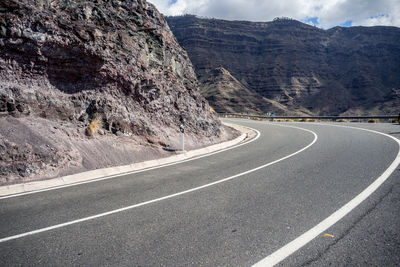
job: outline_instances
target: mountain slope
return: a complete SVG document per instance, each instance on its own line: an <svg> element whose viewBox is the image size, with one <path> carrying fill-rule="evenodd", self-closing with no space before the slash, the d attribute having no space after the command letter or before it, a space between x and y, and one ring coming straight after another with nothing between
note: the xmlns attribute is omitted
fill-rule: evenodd
<svg viewBox="0 0 400 267"><path fill-rule="evenodd" d="M219 103L216 106L216 112L221 113L233 113L237 112L246 113L246 112L253 113L263 113L267 111L281 112L286 112L286 107L263 97L256 93L251 91L242 84L225 69L223 67L219 67L208 72L203 76L201 78L200 82L202 85L202 95L211 103ZM264 106L264 109L260 108Z"/></svg>
<svg viewBox="0 0 400 267"><path fill-rule="evenodd" d="M387 113L395 112L400 102L397 96L400 88L400 29L395 27L358 27L344 28L338 27L328 30L323 30L294 20L280 19L269 22L228 21L213 19L202 19L188 15L177 17L168 17L167 21L181 45L186 49L195 67L196 73L200 80L210 71L220 66L227 70L250 91L286 106L289 114L301 111L314 114L332 114ZM218 110L220 103L210 101ZM258 108L266 110L264 106Z"/></svg>
<svg viewBox="0 0 400 267"><path fill-rule="evenodd" d="M145 159L162 147L174 148L178 145L179 125L183 123L186 128L188 148L216 142L227 136L216 115L210 113L208 103L200 94L196 77L186 52L181 48L171 32L163 16L150 4L143 0L113 1L41 0L2 0L0 4L0 121L0 182L11 182L24 176L41 178L60 175L57 169L62 168L67 172L131 163ZM154 146L152 151L146 151L145 146L150 144Z"/></svg>

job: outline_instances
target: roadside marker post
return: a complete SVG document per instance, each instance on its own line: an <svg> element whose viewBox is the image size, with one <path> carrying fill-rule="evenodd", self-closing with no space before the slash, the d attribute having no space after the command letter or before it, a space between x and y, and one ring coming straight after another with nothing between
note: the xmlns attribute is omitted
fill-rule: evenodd
<svg viewBox="0 0 400 267"><path fill-rule="evenodd" d="M181 151L184 151L184 127L181 123L180 128L180 139L181 147Z"/></svg>

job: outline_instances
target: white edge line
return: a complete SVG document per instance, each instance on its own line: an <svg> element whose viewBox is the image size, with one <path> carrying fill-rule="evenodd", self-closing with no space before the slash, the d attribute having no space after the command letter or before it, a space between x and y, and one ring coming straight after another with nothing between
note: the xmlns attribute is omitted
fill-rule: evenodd
<svg viewBox="0 0 400 267"><path fill-rule="evenodd" d="M399 151L396 157L389 167L385 170L381 176L377 178L374 182L358 195L331 215L309 230L292 241L260 261L253 265L253 267L272 266L276 265L308 243L323 232L325 231L349 213L379 188L390 176L396 169L400 162L400 140L394 137L384 133L372 130L348 126L337 125L321 124L314 123L317 125L321 125L354 129L361 130L378 134L388 137L396 141L399 146Z"/></svg>
<svg viewBox="0 0 400 267"><path fill-rule="evenodd" d="M316 142L318 138L317 134L312 131L294 126L278 125L284 127L295 128L312 133L314 137L313 141L309 144L301 149L289 155L274 161L250 170L228 177L220 180L197 187L187 190L155 199L122 208L110 211L87 217L63 223L39 229L15 235L3 238L0 239L0 243L21 238L24 237L52 230L79 223L106 216L128 210L143 206L149 204L176 197L185 194L209 187L218 184L228 181L247 174L251 173L279 162L289 158L300 153L304 151L310 147Z"/></svg>
<svg viewBox="0 0 400 267"><path fill-rule="evenodd" d="M129 175L148 171L161 168L170 166L187 162L210 156L216 154L232 149L248 144L257 140L260 136L260 132L258 130L245 126L241 127L247 128L256 132L258 134L254 138L246 142L239 144L213 152L198 156L192 157L188 159L182 160L175 162L164 164L157 166L146 168L139 170L125 172L121 173L100 178L97 178L85 181L68 184L64 185L56 186L48 188L26 192L19 193L0 197L0 200L10 198L39 193L54 190L85 184L106 180L127 175Z"/></svg>

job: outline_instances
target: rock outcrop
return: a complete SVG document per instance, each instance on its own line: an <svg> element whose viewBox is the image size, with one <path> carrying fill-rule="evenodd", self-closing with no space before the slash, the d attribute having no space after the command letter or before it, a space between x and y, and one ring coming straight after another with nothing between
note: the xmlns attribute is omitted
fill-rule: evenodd
<svg viewBox="0 0 400 267"><path fill-rule="evenodd" d="M204 80L216 68L222 66L245 87L253 93L287 107L286 111L277 112L282 115L287 114L317 114L321 115L358 114L378 114L397 113L400 102L397 92L400 87L400 29L395 27L337 27L327 30L320 29L291 19L277 19L272 22L229 21L213 19L201 19L190 15L177 17L168 17L167 21L181 45L186 49L195 67L199 80ZM210 104L217 110L225 109L225 103L210 99ZM236 112L246 111L241 98L237 98ZM254 112L271 109L268 105L258 102Z"/></svg>
<svg viewBox="0 0 400 267"><path fill-rule="evenodd" d="M50 165L54 173L46 176L57 175L56 168L64 166L72 159L81 170L101 167L101 159L94 164L85 164L91 158L83 154L101 150L102 143L98 139L110 140L104 148L109 150L116 137L129 138L125 145L151 144L170 149L175 146L180 123L185 125L188 147L195 147L219 141L227 136L215 114L210 113L208 103L200 94L197 80L188 56L175 39L164 18L155 7L144 0L110 1L45 0L1 0L0 6L0 182L12 182L21 176L36 177ZM92 121L96 121L96 131L102 136L85 137L85 129ZM108 156L104 154L106 166L121 164L119 157ZM137 161L133 152L133 158L125 160L125 164ZM78 143L87 142L84 149ZM50 137L53 130L57 138ZM115 148L113 153L123 153Z"/></svg>
<svg viewBox="0 0 400 267"><path fill-rule="evenodd" d="M234 77L225 69L222 66L204 73L206 75L201 76L199 81L202 85L201 94L211 103L215 103L215 111L219 113L233 113L237 112L246 113L264 113L268 111L272 111L278 113L283 113L287 112L286 107L276 102L266 98L255 92L250 90Z"/></svg>

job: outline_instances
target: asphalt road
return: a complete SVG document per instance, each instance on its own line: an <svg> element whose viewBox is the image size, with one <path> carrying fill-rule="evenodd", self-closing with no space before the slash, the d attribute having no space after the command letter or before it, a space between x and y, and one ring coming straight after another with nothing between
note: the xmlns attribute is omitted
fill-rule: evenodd
<svg viewBox="0 0 400 267"><path fill-rule="evenodd" d="M62 265L111 266L251 266L273 253L315 226L354 198L387 170L400 151L397 142L385 136L365 131L328 125L303 123L277 124L244 120L229 120L259 130L261 136L251 143L213 155L175 165L101 181L0 200L0 266L58 266ZM283 266L359 265L396 266L400 265L400 173L398 165L392 175L368 198L342 219L279 263ZM371 125L365 124L344 124L355 127L373 128L400 137L400 126L388 124ZM186 192L164 199L158 199L179 192ZM110 215L103 214L110 211L116 211ZM56 225L55 229L45 229ZM159 201L145 203L155 199Z"/></svg>

